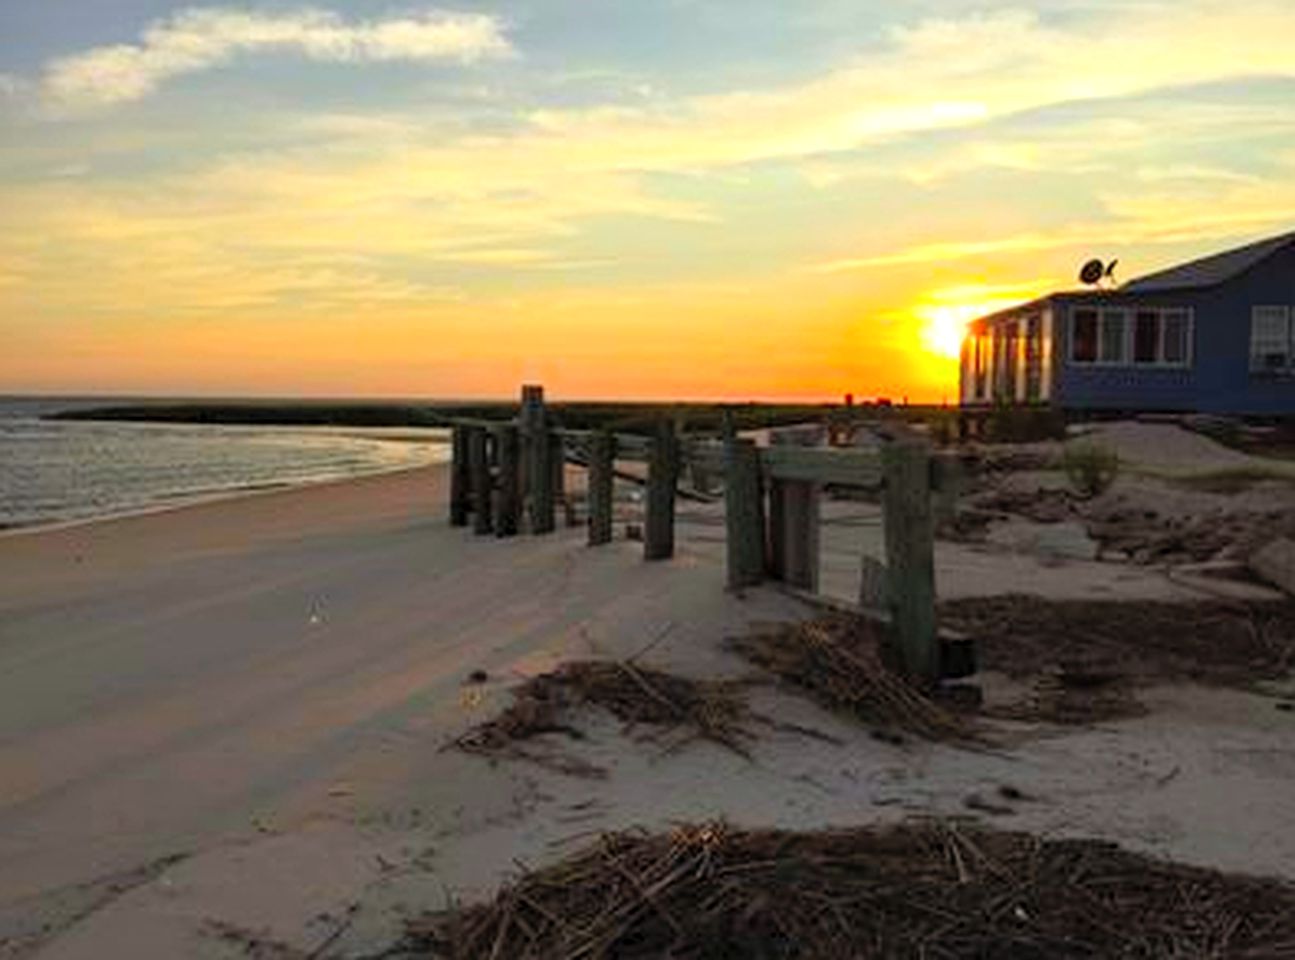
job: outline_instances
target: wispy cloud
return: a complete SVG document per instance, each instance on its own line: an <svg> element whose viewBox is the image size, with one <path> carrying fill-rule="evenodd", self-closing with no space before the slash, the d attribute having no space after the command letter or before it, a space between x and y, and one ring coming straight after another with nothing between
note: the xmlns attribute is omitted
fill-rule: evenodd
<svg viewBox="0 0 1295 960"><path fill-rule="evenodd" d="M397 18L349 22L332 11L313 8L278 14L223 8L195 8L179 12L144 29L138 43L104 46L52 61L45 70L40 87L50 102L65 107L84 107L141 99L171 78L212 69L241 54L269 51L292 51L313 60L343 63L405 61L456 61L464 64L514 53L500 20L490 15L432 10Z"/></svg>
<svg viewBox="0 0 1295 960"><path fill-rule="evenodd" d="M916 245L895 252L877 256L835 259L811 265L805 269L812 273L833 274L873 267L919 264L956 260L985 255L1057 248L1084 242L1081 238L1069 235L1062 236L1039 233L1025 233L999 238L986 240L943 242Z"/></svg>
<svg viewBox="0 0 1295 960"><path fill-rule="evenodd" d="M1224 195L1215 190L1204 203L1177 193L1109 195L1105 201L1111 219L1078 224L1051 232L1022 232L988 239L945 241L914 245L881 255L828 260L806 266L805 272L830 275L878 267L940 264L1004 254L1098 247L1189 243L1241 237L1259 231L1288 227L1295 222L1295 191L1288 188L1275 190L1269 183L1240 180L1241 187ZM1225 212L1205 212L1216 207Z"/></svg>

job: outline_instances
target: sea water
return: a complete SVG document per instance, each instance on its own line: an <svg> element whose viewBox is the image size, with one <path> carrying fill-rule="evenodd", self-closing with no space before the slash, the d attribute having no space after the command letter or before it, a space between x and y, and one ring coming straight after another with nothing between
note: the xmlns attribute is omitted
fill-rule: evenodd
<svg viewBox="0 0 1295 960"><path fill-rule="evenodd" d="M233 426L200 424L103 422L43 419L50 412L104 404L72 399L21 399L0 399L0 529L86 519L158 508L169 504L242 491L308 484L447 461L446 431L427 428L376 428Z"/></svg>

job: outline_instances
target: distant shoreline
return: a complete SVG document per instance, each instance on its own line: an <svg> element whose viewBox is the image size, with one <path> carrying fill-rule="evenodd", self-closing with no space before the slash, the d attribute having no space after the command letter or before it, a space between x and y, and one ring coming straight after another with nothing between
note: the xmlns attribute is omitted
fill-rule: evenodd
<svg viewBox="0 0 1295 960"><path fill-rule="evenodd" d="M227 425L391 427L447 427L454 416L496 419L515 417L518 407L515 402L493 401L413 404L406 402L225 401L221 402L172 402L112 404L45 413L43 419L85 421L148 422ZM547 409L558 424L577 429L610 428L627 432L649 431L661 417L682 422L689 431L718 432L725 409L731 411L739 430L792 424L822 418L839 404L716 403L712 402L607 402L585 401L550 403Z"/></svg>

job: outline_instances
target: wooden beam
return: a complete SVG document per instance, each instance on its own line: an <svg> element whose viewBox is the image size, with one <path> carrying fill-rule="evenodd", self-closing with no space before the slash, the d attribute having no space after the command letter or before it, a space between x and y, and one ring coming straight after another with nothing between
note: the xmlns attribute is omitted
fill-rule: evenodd
<svg viewBox="0 0 1295 960"><path fill-rule="evenodd" d="M924 441L907 439L889 442L881 449L885 483L883 499L885 540L891 612L902 666L909 677L920 684L933 685L940 679L939 649L936 640L933 523L930 486L931 472L929 448Z"/></svg>
<svg viewBox="0 0 1295 960"><path fill-rule="evenodd" d="M644 531L644 558L650 561L670 559L674 552L675 489L679 470L678 440L670 423L663 419L658 424L649 463Z"/></svg>
<svg viewBox="0 0 1295 960"><path fill-rule="evenodd" d="M488 436L486 429L479 427L470 427L468 435L469 464L474 518L473 529L477 535L486 535L493 532L492 517L492 486L489 463Z"/></svg>
<svg viewBox="0 0 1295 960"><path fill-rule="evenodd" d="M727 569L727 582L730 589L739 589L758 584L763 580L765 568L765 533L762 484L759 453L754 442L731 436L726 443L725 503Z"/></svg>
<svg viewBox="0 0 1295 960"><path fill-rule="evenodd" d="M512 537L519 532L522 512L520 432L518 427L512 425L496 428L494 433L498 460L498 481L496 493L495 532L498 537Z"/></svg>
<svg viewBox="0 0 1295 960"><path fill-rule="evenodd" d="M615 438L609 431L593 434L589 441L588 486L589 513L588 520L588 545L595 546L610 543L613 538L613 514Z"/></svg>
<svg viewBox="0 0 1295 960"><path fill-rule="evenodd" d="M559 504L566 505L566 448L556 430L549 430L549 472L553 474L552 484L554 509Z"/></svg>
<svg viewBox="0 0 1295 960"><path fill-rule="evenodd" d="M547 429L533 435L531 446L530 474L531 482L530 496L531 528L534 534L548 534L556 529L553 454L554 448Z"/></svg>
<svg viewBox="0 0 1295 960"><path fill-rule="evenodd" d="M617 433L616 440L617 458L623 460L649 461L651 457L653 448L653 439L636 434Z"/></svg>
<svg viewBox="0 0 1295 960"><path fill-rule="evenodd" d="M819 562L821 486L811 481L793 480L776 480L770 483L770 574L789 585L813 591L817 587L819 576Z"/></svg>
<svg viewBox="0 0 1295 960"><path fill-rule="evenodd" d="M780 480L801 480L847 486L877 487L881 483L882 475L880 459L876 454L866 450L826 449L781 446L761 449L762 464L768 476Z"/></svg>
<svg viewBox="0 0 1295 960"><path fill-rule="evenodd" d="M536 534L551 533L555 528L553 493L553 471L550 465L551 453L543 386L530 384L522 387L521 407L519 423L521 430L523 494L532 532Z"/></svg>
<svg viewBox="0 0 1295 960"><path fill-rule="evenodd" d="M452 460L449 505L451 526L467 527L472 506L471 479L469 459L467 427L456 425L452 428L451 441Z"/></svg>

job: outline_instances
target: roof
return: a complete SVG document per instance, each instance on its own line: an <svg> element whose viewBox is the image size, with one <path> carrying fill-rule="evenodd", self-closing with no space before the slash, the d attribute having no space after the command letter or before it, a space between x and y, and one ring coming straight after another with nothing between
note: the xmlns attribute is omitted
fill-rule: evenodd
<svg viewBox="0 0 1295 960"><path fill-rule="evenodd" d="M1143 293L1207 287L1222 283L1237 276L1291 244L1295 243L1295 230L1230 250L1191 261L1187 263L1129 281L1120 288L1120 292Z"/></svg>

